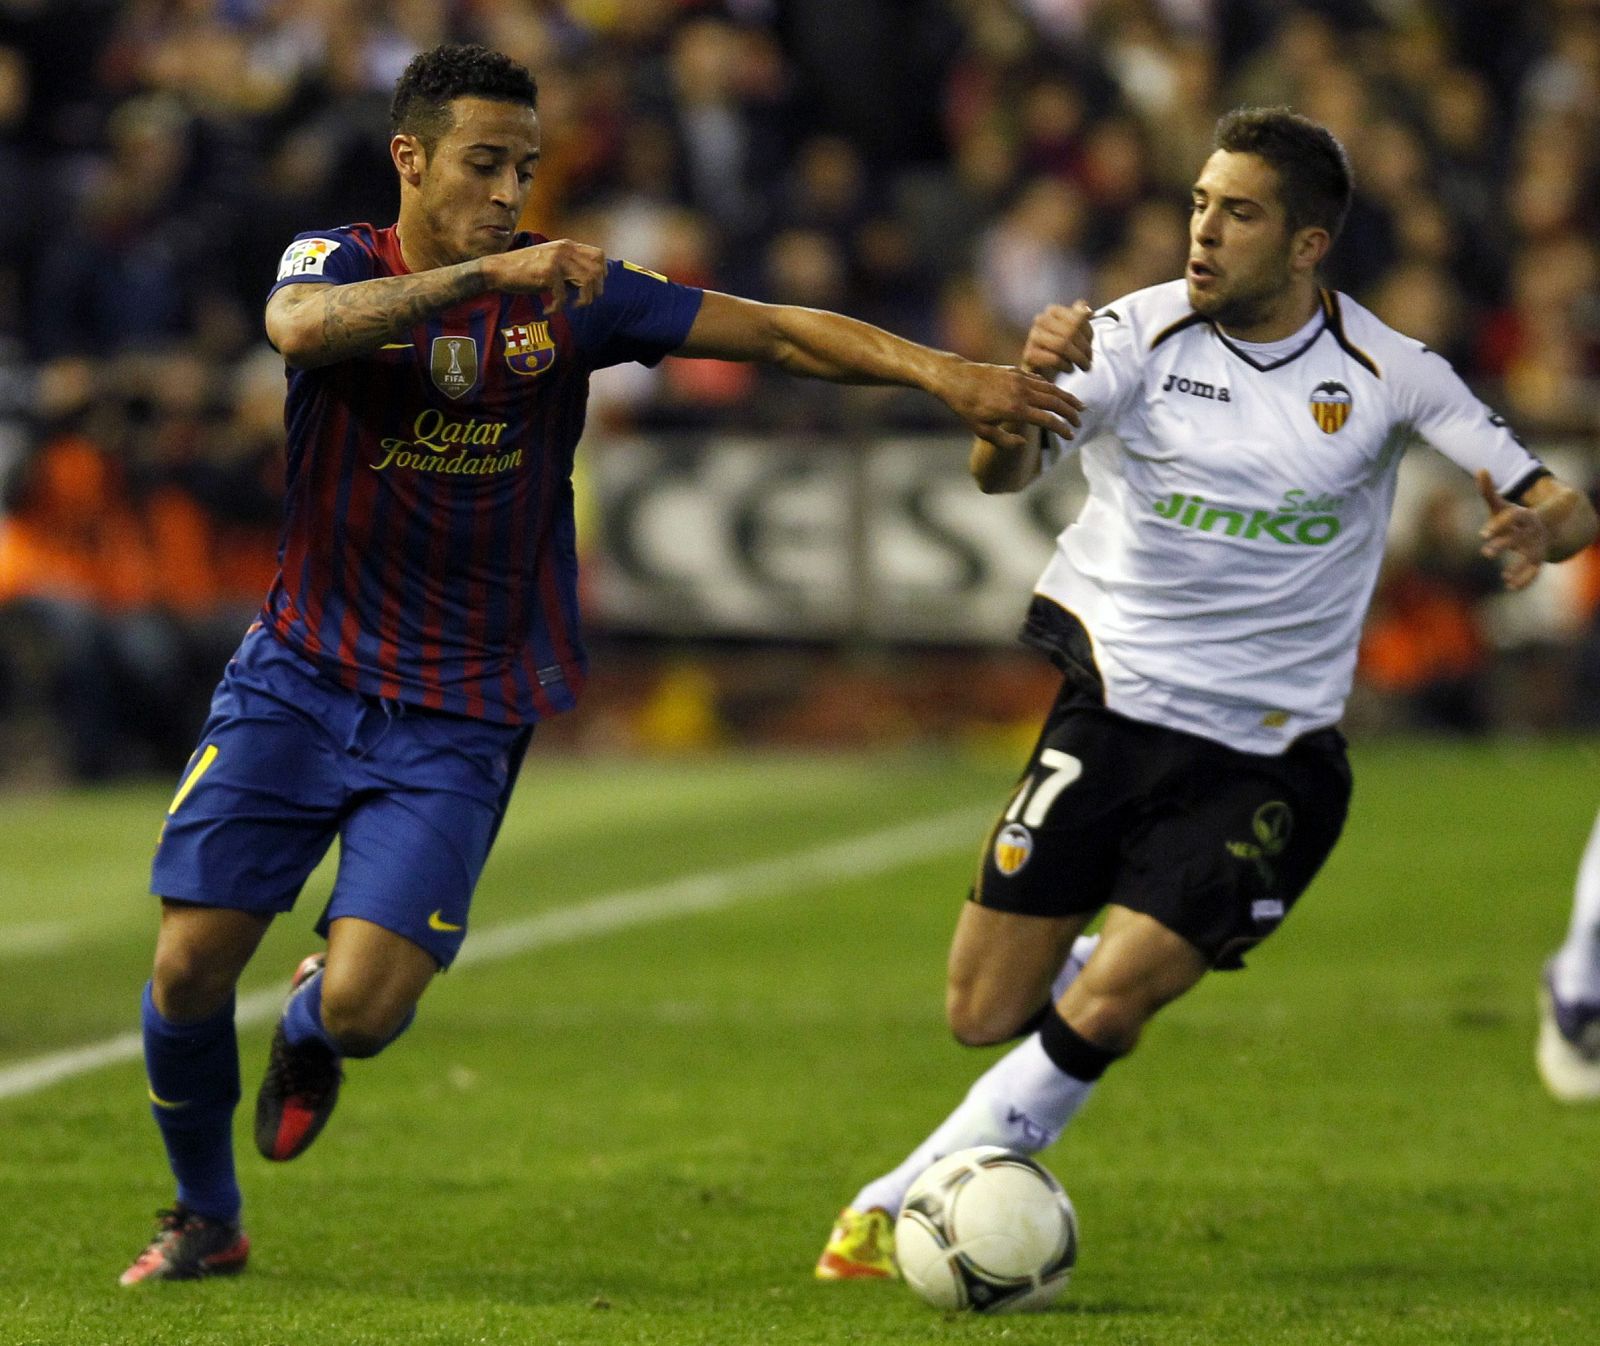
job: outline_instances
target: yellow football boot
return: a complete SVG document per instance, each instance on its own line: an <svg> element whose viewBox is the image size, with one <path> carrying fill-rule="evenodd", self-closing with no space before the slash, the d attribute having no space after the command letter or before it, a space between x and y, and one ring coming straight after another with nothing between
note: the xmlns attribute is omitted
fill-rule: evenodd
<svg viewBox="0 0 1600 1346"><path fill-rule="evenodd" d="M896 1279L900 1275L894 1259L894 1218L885 1210L878 1206L861 1212L847 1206L840 1213L815 1269L816 1278L823 1280L875 1279Z"/></svg>

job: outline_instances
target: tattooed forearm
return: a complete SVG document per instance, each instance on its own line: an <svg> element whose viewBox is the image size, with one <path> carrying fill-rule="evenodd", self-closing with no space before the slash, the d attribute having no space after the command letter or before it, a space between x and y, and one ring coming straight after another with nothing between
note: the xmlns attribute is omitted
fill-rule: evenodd
<svg viewBox="0 0 1600 1346"><path fill-rule="evenodd" d="M410 275L385 277L346 285L297 285L280 290L267 307L268 333L289 362L298 367L314 367L372 351L449 305L483 292L487 288L481 259Z"/></svg>
<svg viewBox="0 0 1600 1346"><path fill-rule="evenodd" d="M321 326L322 342L330 358L336 359L358 352L400 334L450 304L481 291L476 262L413 275L387 277L364 284L330 287L331 292L319 297L324 300Z"/></svg>

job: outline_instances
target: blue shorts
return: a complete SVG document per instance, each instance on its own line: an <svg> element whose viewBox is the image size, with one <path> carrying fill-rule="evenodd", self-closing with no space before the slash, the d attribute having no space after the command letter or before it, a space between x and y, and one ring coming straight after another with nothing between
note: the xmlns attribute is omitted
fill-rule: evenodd
<svg viewBox="0 0 1600 1346"><path fill-rule="evenodd" d="M153 863L151 892L165 898L272 915L289 910L337 834L340 844L337 879L316 929L324 935L335 918L358 916L412 940L448 967L465 937L471 896L498 829L532 730L436 713L343 689L258 626L246 635L213 698L209 717L165 820Z"/></svg>

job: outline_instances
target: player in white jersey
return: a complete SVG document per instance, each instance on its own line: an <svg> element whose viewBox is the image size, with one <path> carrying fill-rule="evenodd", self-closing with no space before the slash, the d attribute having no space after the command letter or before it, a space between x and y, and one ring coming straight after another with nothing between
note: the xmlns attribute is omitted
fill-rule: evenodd
<svg viewBox="0 0 1600 1346"><path fill-rule="evenodd" d="M1063 686L1021 780L994 828L951 946L946 1012L957 1039L972 1046L1023 1038L898 1168L866 1185L841 1214L816 1270L824 1280L893 1276L892 1221L913 1178L940 1155L980 1143L1033 1152L1053 1143L1108 1066L1133 1048L1149 1018L1215 968L1230 968L1279 925L1333 847L1343 823L1351 783L1338 723L1353 674L1360 629L1380 565L1399 461L1408 444L1423 439L1475 474L1488 509L1483 550L1503 559L1508 587L1525 588L1543 563L1569 557L1594 537L1595 517L1584 496L1552 477L1440 359L1343 296L1318 288L1317 270L1348 210L1351 179L1342 147L1325 129L1283 109L1246 109L1225 116L1193 191L1190 258L1184 279L1131 294L1101 310L1053 306L1034 320L1022 363L1058 377L1086 406L1077 439L1090 496L1040 579L1023 634L1064 670ZM1071 449L1057 440L1010 452L975 443L971 469L984 491L1020 491ZM1082 932L1104 910L1098 944Z"/></svg>
<svg viewBox="0 0 1600 1346"><path fill-rule="evenodd" d="M1541 994L1541 1018L1536 1057L1539 1073L1550 1093L1564 1103L1600 1103L1600 820L1596 821L1580 863L1566 941L1546 965Z"/></svg>

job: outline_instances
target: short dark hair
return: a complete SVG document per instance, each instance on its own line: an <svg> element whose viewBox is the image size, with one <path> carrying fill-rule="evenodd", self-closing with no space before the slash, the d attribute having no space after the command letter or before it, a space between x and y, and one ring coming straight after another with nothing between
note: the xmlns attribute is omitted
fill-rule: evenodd
<svg viewBox="0 0 1600 1346"><path fill-rule="evenodd" d="M450 102L461 97L475 97L521 104L534 109L537 105L537 85L531 73L512 58L479 45L444 44L414 56L397 82L390 111L391 133L415 135L430 152L451 126Z"/></svg>
<svg viewBox="0 0 1600 1346"><path fill-rule="evenodd" d="M1309 226L1325 228L1332 238L1337 238L1349 209L1354 184L1345 148L1325 127L1284 107L1234 109L1217 122L1215 141L1217 150L1258 155L1275 170L1290 232Z"/></svg>

